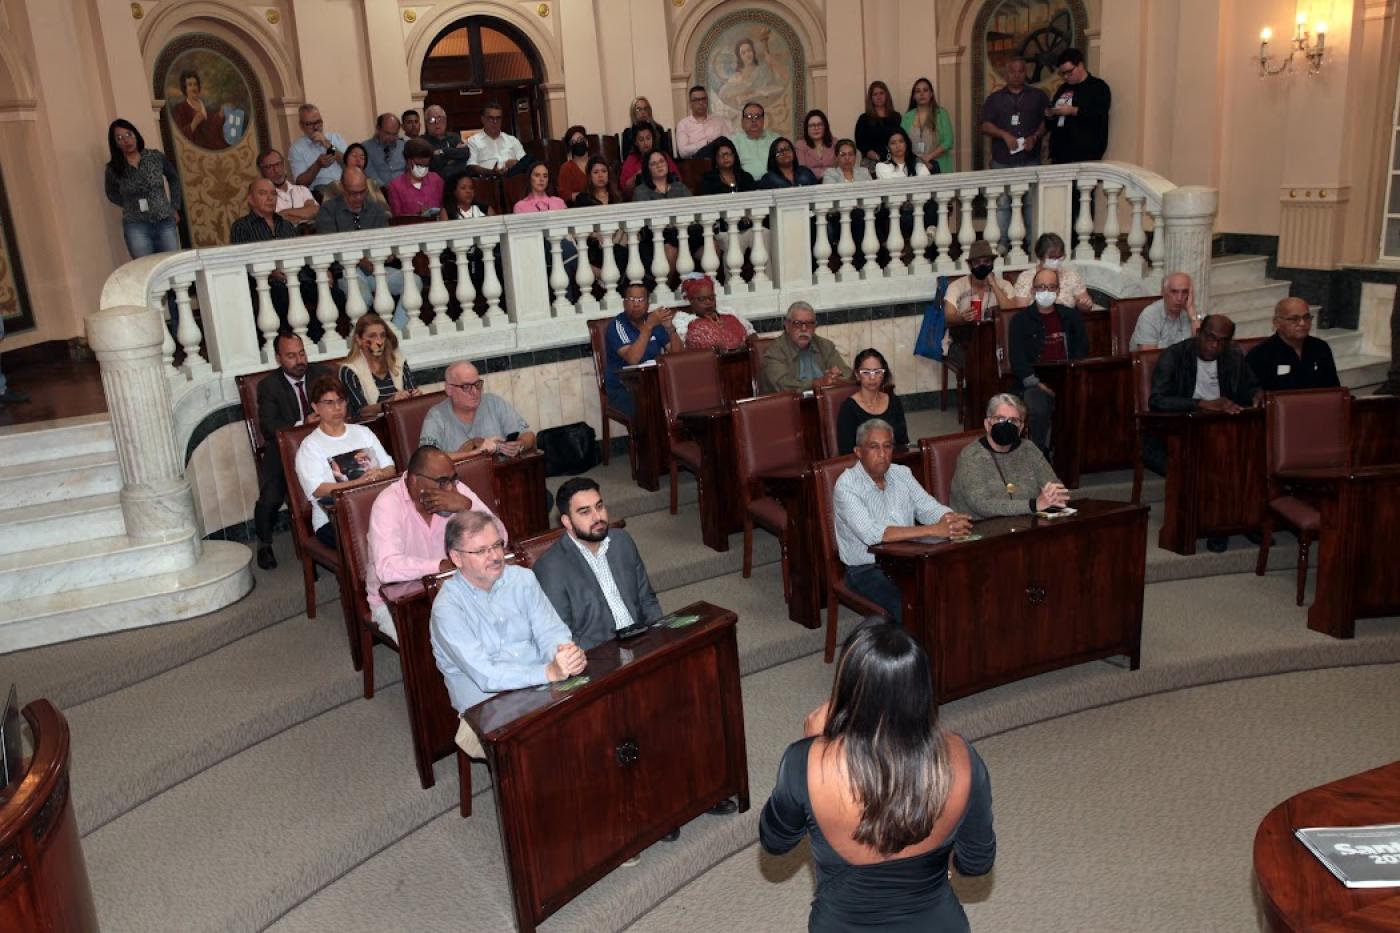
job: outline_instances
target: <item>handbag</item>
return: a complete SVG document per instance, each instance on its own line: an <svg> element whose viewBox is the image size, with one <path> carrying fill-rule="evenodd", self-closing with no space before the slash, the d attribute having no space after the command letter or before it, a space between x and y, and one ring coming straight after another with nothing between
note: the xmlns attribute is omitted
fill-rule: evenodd
<svg viewBox="0 0 1400 933"><path fill-rule="evenodd" d="M943 342L946 331L946 319L943 307L944 299L949 282L948 276L939 276L936 293L929 307L925 310L913 354L941 362L944 358L943 349Z"/></svg>
<svg viewBox="0 0 1400 933"><path fill-rule="evenodd" d="M570 424L546 429L539 432L535 441L545 457L546 476L576 475L587 471L601 462L601 454L595 430L586 422L576 422Z"/></svg>

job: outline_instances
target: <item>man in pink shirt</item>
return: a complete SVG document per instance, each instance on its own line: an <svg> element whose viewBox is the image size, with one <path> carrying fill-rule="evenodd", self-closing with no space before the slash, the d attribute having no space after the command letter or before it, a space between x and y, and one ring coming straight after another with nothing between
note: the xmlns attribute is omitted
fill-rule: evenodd
<svg viewBox="0 0 1400 933"><path fill-rule="evenodd" d="M735 131L724 118L708 113L708 94L703 84L690 87L689 98L690 114L677 123L675 134L676 154L681 158L710 157L712 153L711 145L721 137L731 137Z"/></svg>
<svg viewBox="0 0 1400 933"><path fill-rule="evenodd" d="M452 460L447 454L433 446L422 446L415 452L400 480L382 491L373 504L368 538L369 558L366 574L367 597L373 620L382 632L397 643L397 635L391 615L379 592L380 584L413 580L455 567L446 557L445 530L451 515L467 510L481 512L494 518L503 540L507 540L507 531L484 499L457 479Z"/></svg>

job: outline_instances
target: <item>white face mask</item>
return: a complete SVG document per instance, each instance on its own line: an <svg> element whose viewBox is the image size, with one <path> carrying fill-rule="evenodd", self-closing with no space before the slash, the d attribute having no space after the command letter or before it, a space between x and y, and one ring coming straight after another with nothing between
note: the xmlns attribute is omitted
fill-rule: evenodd
<svg viewBox="0 0 1400 933"><path fill-rule="evenodd" d="M1042 290L1037 290L1034 296L1037 305L1041 307L1049 307L1055 304L1057 296L1056 291Z"/></svg>
<svg viewBox="0 0 1400 933"><path fill-rule="evenodd" d="M1050 259L1048 258L1043 261L1043 266L1048 269L1055 270L1059 269L1063 260L1060 258L1056 258Z"/></svg>
<svg viewBox="0 0 1400 933"><path fill-rule="evenodd" d="M411 170L413 178L422 180L429 172L429 166L413 165Z"/></svg>

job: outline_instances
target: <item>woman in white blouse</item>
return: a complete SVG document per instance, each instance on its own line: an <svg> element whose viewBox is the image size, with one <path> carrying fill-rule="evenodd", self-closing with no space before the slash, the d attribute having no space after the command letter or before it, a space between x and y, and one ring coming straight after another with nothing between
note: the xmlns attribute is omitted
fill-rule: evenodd
<svg viewBox="0 0 1400 933"><path fill-rule="evenodd" d="M880 179L899 178L930 175L928 166L920 159L913 155L913 146L906 132L901 128L892 131L887 144L885 158L875 166L876 177Z"/></svg>

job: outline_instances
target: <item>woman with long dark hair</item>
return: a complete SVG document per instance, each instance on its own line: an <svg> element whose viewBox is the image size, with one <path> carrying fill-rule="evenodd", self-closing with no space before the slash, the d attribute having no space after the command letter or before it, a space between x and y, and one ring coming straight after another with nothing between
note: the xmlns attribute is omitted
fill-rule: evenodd
<svg viewBox="0 0 1400 933"><path fill-rule="evenodd" d="M878 349L869 346L855 355L852 369L858 385L858 390L841 405L837 419L837 452L842 455L855 449L857 428L871 418L878 418L888 423L894 430L894 443L901 448L909 444L907 424L901 401L894 391L893 374L886 359Z"/></svg>
<svg viewBox="0 0 1400 933"><path fill-rule="evenodd" d="M835 166L835 156L833 139L828 119L823 111L814 108L805 115L802 137L796 144L798 162L810 170L820 179L828 168Z"/></svg>
<svg viewBox="0 0 1400 933"><path fill-rule="evenodd" d="M877 930L887 933L969 930L968 920L948 880L952 861L962 875L979 875L991 870L995 855L989 776L980 756L964 738L940 729L927 654L903 628L888 623L867 623L850 635L838 662L830 699L807 717L805 738L789 746L782 758L774 790L762 812L759 830L762 847L775 855L788 852L810 833L818 885L809 916L809 931Z"/></svg>
<svg viewBox="0 0 1400 933"><path fill-rule="evenodd" d="M914 154L910 138L903 128L897 128L890 133L883 160L875 165L875 176L880 179L926 176L930 173L929 167Z"/></svg>
<svg viewBox="0 0 1400 933"><path fill-rule="evenodd" d="M726 137L721 137L711 143L713 168L700 179L698 194L703 195L744 192L754 190L755 180L741 166L738 152L732 141Z"/></svg>
<svg viewBox="0 0 1400 933"><path fill-rule="evenodd" d="M127 120L117 119L110 124L108 132L109 160L105 169L105 193L108 200L122 209L123 235L131 258L135 259L156 253L180 250L178 230L182 193L179 177L173 165L160 150L147 148L140 132Z"/></svg>
<svg viewBox="0 0 1400 933"><path fill-rule="evenodd" d="M920 77L912 86L907 109L902 118L902 127L912 140L914 155L927 165L931 173L945 173L953 171L952 152L954 138L951 119L946 109L939 105L932 84L928 78Z"/></svg>
<svg viewBox="0 0 1400 933"><path fill-rule="evenodd" d="M759 190L814 185L821 183L809 169L797 162L795 148L792 142L785 137L778 137L770 146L766 173L757 184Z"/></svg>

